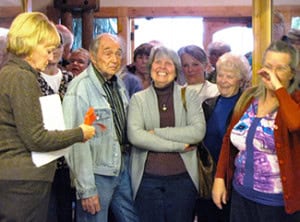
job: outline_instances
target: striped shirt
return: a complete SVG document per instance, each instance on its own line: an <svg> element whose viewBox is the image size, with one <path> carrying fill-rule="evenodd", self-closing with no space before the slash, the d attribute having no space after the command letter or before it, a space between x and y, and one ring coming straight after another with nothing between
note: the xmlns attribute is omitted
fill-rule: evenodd
<svg viewBox="0 0 300 222"><path fill-rule="evenodd" d="M117 134L120 145L124 145L127 144L126 133L125 128L126 130L126 117L122 99L120 95L118 90L117 77L114 75L111 79L107 80L106 80L100 72L94 68L96 74L106 94L108 103L110 104L112 110L114 126Z"/></svg>

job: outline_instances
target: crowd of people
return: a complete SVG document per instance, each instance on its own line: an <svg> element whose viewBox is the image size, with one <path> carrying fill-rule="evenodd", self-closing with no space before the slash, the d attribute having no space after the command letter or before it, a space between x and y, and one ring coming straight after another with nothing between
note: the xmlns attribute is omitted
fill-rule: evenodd
<svg viewBox="0 0 300 222"><path fill-rule="evenodd" d="M259 76L259 84L251 86L251 65L246 57L231 52L230 46L222 42L212 42L206 50L196 45L184 45L177 51L153 42L140 44L134 51L132 64L124 65L124 50L121 38L111 33L102 33L93 39L88 50L81 48L72 50L74 36L71 31L61 24L54 25L42 12L24 12L15 18L5 36L0 37L0 221L96 222L100 221L131 222L192 222L196 219L200 222L264 222L300 222L300 197L298 177L300 170L300 105L300 65L299 60L300 30L291 29L278 40L273 40L264 53L261 69L255 74ZM198 146L200 142L208 149L217 167L213 186L211 199L199 198ZM58 94L61 101L66 130L49 130L44 126L40 97ZM32 152L45 152L61 150L70 147L66 154L45 165L38 167L32 162Z"/></svg>

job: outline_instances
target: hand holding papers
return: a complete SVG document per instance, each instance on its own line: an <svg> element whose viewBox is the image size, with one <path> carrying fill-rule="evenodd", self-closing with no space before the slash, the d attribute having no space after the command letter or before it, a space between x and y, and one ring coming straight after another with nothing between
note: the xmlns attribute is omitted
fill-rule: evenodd
<svg viewBox="0 0 300 222"><path fill-rule="evenodd" d="M40 101L43 118L44 123L44 127L48 130L63 130L66 128L65 127L61 102L60 98L58 94L54 94L52 95L40 97ZM31 154L33 163L38 167L42 166L50 162L63 156L68 152L70 148L66 148L64 149L55 151L47 152L32 152Z"/></svg>

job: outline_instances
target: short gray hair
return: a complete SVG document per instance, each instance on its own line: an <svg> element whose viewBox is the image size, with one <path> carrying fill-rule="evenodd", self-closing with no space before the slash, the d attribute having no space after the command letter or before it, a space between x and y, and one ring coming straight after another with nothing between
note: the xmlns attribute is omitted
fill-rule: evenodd
<svg viewBox="0 0 300 222"><path fill-rule="evenodd" d="M150 74L152 66L152 65L155 58L162 57L166 57L172 60L174 64L175 68L176 76L177 78L180 74L181 70L181 64L180 59L176 52L174 50L167 48L164 46L161 46L157 47L153 47L150 54L148 62L148 70Z"/></svg>
<svg viewBox="0 0 300 222"><path fill-rule="evenodd" d="M124 48L125 50L124 44L122 39L116 35L109 33L102 33L94 38L91 43L89 47L89 52L94 56L96 56L98 52L99 47L103 37L105 37L105 36L110 38L113 39L119 43L122 50L122 53L124 53Z"/></svg>

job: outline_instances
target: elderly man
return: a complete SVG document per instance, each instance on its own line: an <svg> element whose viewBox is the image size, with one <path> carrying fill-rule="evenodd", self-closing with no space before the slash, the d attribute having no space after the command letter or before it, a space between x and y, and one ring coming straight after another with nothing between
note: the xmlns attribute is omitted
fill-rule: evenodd
<svg viewBox="0 0 300 222"><path fill-rule="evenodd" d="M87 69L72 81L64 98L63 104L66 126L71 127L84 119L86 110L90 107L94 108L96 117L93 124L97 127L97 131L93 141L79 144L75 146L66 158L74 175L74 181L78 198L77 207L77 221L107 221L109 206L111 208L117 220L123 222L134 222L138 221L133 205L132 192L128 168L129 154L125 129L126 121L126 114L128 103L126 91L123 83L116 74L120 70L123 51L121 47L120 41L116 36L106 33L98 36L92 41L90 48L90 55L91 63Z"/></svg>

